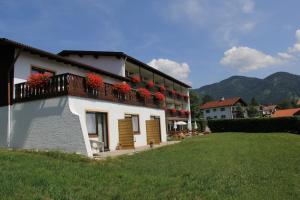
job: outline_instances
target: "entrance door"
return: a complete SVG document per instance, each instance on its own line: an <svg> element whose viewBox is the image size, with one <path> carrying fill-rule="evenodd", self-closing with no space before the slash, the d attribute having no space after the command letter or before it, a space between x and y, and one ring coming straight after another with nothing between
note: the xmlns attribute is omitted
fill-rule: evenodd
<svg viewBox="0 0 300 200"><path fill-rule="evenodd" d="M132 119L130 118L126 118L128 119L124 119L118 120L119 136L119 141L120 149L133 149L134 147L134 138L133 134Z"/></svg>
<svg viewBox="0 0 300 200"><path fill-rule="evenodd" d="M93 138L96 140L104 143L104 150L108 151L109 149L108 129L107 124L107 113L97 112L87 112L86 117L88 132L90 139L94 139Z"/></svg>
<svg viewBox="0 0 300 200"><path fill-rule="evenodd" d="M150 144L151 140L154 144L159 144L161 143L161 139L160 124L160 120L158 119L155 119L151 120L146 120L146 124L147 138L147 144Z"/></svg>

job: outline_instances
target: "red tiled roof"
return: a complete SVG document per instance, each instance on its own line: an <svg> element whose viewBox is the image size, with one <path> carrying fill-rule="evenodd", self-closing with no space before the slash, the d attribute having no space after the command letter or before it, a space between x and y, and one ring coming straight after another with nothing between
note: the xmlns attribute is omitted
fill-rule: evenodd
<svg viewBox="0 0 300 200"><path fill-rule="evenodd" d="M278 117L292 117L298 114L300 115L300 108L295 108L291 109L277 110L272 116L273 118Z"/></svg>
<svg viewBox="0 0 300 200"><path fill-rule="evenodd" d="M244 104L247 104L239 97L235 97L237 98L233 98L221 100L216 101L208 102L201 106L200 105L200 109L205 109L217 107L232 106L236 104L236 103L240 101Z"/></svg>

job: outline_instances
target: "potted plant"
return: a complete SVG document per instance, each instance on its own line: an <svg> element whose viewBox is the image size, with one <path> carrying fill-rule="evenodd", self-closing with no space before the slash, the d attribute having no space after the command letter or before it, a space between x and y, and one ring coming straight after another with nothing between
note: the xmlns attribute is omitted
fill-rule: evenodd
<svg viewBox="0 0 300 200"><path fill-rule="evenodd" d="M137 93L138 91L139 96L145 99L149 99L147 98L151 97L151 92L145 88L138 88Z"/></svg>
<svg viewBox="0 0 300 200"><path fill-rule="evenodd" d="M27 81L27 85L32 88L40 87L44 85L49 82L50 78L51 78L51 74L47 73L34 73L36 74L32 74L28 77Z"/></svg>
<svg viewBox="0 0 300 200"><path fill-rule="evenodd" d="M119 82L121 83L117 83L113 84L113 88L114 90L123 94L126 94L130 92L131 90L131 89L130 85L125 82Z"/></svg>
<svg viewBox="0 0 300 200"><path fill-rule="evenodd" d="M154 85L155 85L153 81L148 81L147 83L147 87L150 88L154 87Z"/></svg>
<svg viewBox="0 0 300 200"><path fill-rule="evenodd" d="M154 95L156 100L160 102L164 100L165 98L165 96L160 92L156 92Z"/></svg>
<svg viewBox="0 0 300 200"><path fill-rule="evenodd" d="M164 86L160 85L159 87L159 91L163 93L167 90L166 89Z"/></svg>
<svg viewBox="0 0 300 200"><path fill-rule="evenodd" d="M102 87L103 87L103 81L102 77L96 74L92 73L87 73L86 76L86 83L89 89L90 88L96 90L97 90Z"/></svg>
<svg viewBox="0 0 300 200"><path fill-rule="evenodd" d="M172 108L174 109L171 109L171 113L175 114L177 112L176 108Z"/></svg>
<svg viewBox="0 0 300 200"><path fill-rule="evenodd" d="M137 84L141 82L141 80L140 76L136 75L135 75L131 77L131 82L135 84Z"/></svg>

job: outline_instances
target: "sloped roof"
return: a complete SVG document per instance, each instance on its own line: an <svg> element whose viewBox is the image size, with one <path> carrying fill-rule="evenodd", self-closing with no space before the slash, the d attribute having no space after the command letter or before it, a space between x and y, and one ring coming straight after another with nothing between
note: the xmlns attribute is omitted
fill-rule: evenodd
<svg viewBox="0 0 300 200"><path fill-rule="evenodd" d="M128 80L128 78L120 76L104 70L96 68L92 66L66 58L62 56L51 53L40 49L36 48L5 38L0 38L0 45L8 45L12 46L16 48L22 49L22 51L27 51L33 53L31 54L36 54L41 56L42 57L46 57L49 59L55 60L55 61L64 63L65 64L69 64L69 65L81 68L95 72L105 75L121 80Z"/></svg>
<svg viewBox="0 0 300 200"><path fill-rule="evenodd" d="M130 56L123 52L105 51L93 51L75 50L64 50L60 52L57 54L61 56L76 55L84 55L103 56L114 56L124 58L126 58L126 60L136 64L150 71L160 75L177 83L178 84L182 85L185 87L191 88L191 86L165 73L158 70L139 60Z"/></svg>
<svg viewBox="0 0 300 200"><path fill-rule="evenodd" d="M296 115L300 115L300 108L295 108L291 109L277 110L272 116L272 118L281 117L292 117Z"/></svg>
<svg viewBox="0 0 300 200"><path fill-rule="evenodd" d="M221 100L208 102L201 106L200 105L200 109L205 109L219 107L232 106L236 104L237 102L241 102L242 104L247 105L240 97L234 97L236 98L232 98Z"/></svg>

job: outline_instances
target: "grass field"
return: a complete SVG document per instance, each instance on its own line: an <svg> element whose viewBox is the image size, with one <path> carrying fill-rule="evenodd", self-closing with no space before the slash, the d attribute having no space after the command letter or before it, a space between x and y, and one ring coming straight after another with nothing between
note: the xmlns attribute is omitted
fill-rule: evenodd
<svg viewBox="0 0 300 200"><path fill-rule="evenodd" d="M214 134L186 139L182 143L130 156L126 156L105 161L92 161L78 156L58 153L40 153L0 150L0 199L13 199L219 199L223 200L227 199L256 200L278 199L279 200L300 199L300 136L289 134L259 134L225 133L223 134Z"/></svg>

